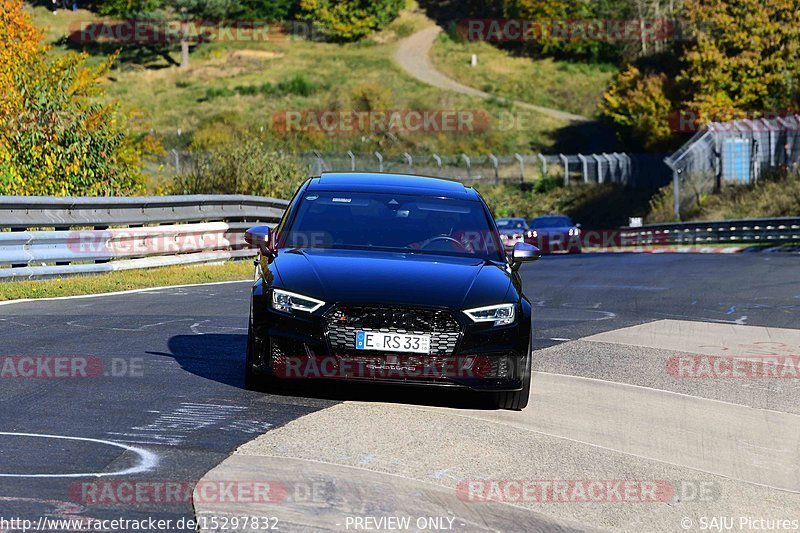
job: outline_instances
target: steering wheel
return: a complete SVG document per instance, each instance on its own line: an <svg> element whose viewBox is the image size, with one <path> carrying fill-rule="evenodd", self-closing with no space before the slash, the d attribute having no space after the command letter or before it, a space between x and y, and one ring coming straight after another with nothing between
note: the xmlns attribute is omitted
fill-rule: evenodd
<svg viewBox="0 0 800 533"><path fill-rule="evenodd" d="M433 237L425 241L420 245L420 249L425 249L431 244L437 241L441 241L446 242L457 245L461 250L466 251L465 246L461 242L454 238L447 236L441 235L439 236Z"/></svg>

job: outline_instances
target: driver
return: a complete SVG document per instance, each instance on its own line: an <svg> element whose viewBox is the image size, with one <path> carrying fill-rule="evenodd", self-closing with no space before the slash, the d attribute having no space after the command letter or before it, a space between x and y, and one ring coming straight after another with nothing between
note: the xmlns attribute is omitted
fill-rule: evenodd
<svg viewBox="0 0 800 533"><path fill-rule="evenodd" d="M461 218L457 214L442 212L430 212L424 221L425 233L425 239L411 243L407 247L414 249L420 249L446 251L461 252L466 251L474 254L474 250L469 240L464 238L464 232L456 230Z"/></svg>

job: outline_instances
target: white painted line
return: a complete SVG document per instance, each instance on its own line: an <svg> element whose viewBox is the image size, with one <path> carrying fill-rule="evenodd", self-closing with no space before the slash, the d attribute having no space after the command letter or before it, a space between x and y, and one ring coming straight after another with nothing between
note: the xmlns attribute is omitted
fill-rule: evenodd
<svg viewBox="0 0 800 533"><path fill-rule="evenodd" d="M247 282L254 283L249 279L245 280L240 280L204 283L166 286L153 287L104 293L41 298L31 298L11 300L4 301L0 301L0 306L9 305L19 303L76 299L89 298L95 298L153 291L204 286L209 286Z"/></svg>
<svg viewBox="0 0 800 533"><path fill-rule="evenodd" d="M0 473L0 477L23 478L66 478L89 477L105 477L126 475L148 471L154 468L159 462L157 455L149 451L128 445L111 441L89 438L42 434L10 432L0 432L0 436L17 436L22 437L45 438L89 442L120 448L124 450L129 451L139 456L139 460L138 464L127 469L114 472L84 473L60 474L18 474Z"/></svg>

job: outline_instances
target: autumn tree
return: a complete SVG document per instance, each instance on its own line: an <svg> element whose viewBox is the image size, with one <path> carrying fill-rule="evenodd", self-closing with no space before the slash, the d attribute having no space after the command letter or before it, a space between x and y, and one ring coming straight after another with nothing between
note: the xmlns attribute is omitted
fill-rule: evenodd
<svg viewBox="0 0 800 533"><path fill-rule="evenodd" d="M0 0L0 40L5 44L0 50L0 194L55 195L100 195L129 194L143 189L140 169L143 153L154 143L148 138L135 138L125 134L125 116L119 112L117 106L100 103L99 98L102 94L100 79L107 73L113 58L98 68L87 68L85 56L76 54L54 54L42 43L41 35L32 24L20 0Z"/></svg>
<svg viewBox="0 0 800 533"><path fill-rule="evenodd" d="M684 105L702 120L723 120L736 117L744 113L755 114L796 109L798 104L798 85L800 81L800 2L792 0L686 0L683 14L696 36L683 55L684 68L679 79L689 84L690 97Z"/></svg>
<svg viewBox="0 0 800 533"><path fill-rule="evenodd" d="M664 147L670 141L671 133L669 122L671 103L665 93L666 76L662 73L643 73L631 65L619 74L603 96L600 106L602 113L614 123L624 144L652 150Z"/></svg>
<svg viewBox="0 0 800 533"><path fill-rule="evenodd" d="M674 56L660 58L659 62L644 62L641 68L623 70L612 81L604 96L601 108L604 115L636 146L652 147L664 144L670 117L683 116L695 119L698 124L710 121L723 121L746 116L758 116L795 110L800 103L800 2L796 0L686 0L681 10L681 19L687 22L686 34L690 39L674 49Z"/></svg>

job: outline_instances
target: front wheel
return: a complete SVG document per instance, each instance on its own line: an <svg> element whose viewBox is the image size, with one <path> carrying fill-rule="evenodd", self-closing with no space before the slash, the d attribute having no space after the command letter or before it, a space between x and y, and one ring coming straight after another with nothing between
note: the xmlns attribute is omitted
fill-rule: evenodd
<svg viewBox="0 0 800 533"><path fill-rule="evenodd" d="M254 366L254 341L252 329L252 326L248 326L248 330L244 381L246 390L259 390L259 377L256 372Z"/></svg>
<svg viewBox="0 0 800 533"><path fill-rule="evenodd" d="M532 355L530 348L524 365L522 379L523 385L521 390L517 391L504 391L495 393L495 403L497 408L510 410L521 411L528 405L531 387L531 377Z"/></svg>
<svg viewBox="0 0 800 533"><path fill-rule="evenodd" d="M244 382L245 389L253 391L266 392L274 390L279 387L278 379L271 375L258 372L255 366L256 344L252 329L252 324L248 328L248 333L246 357L245 365Z"/></svg>

